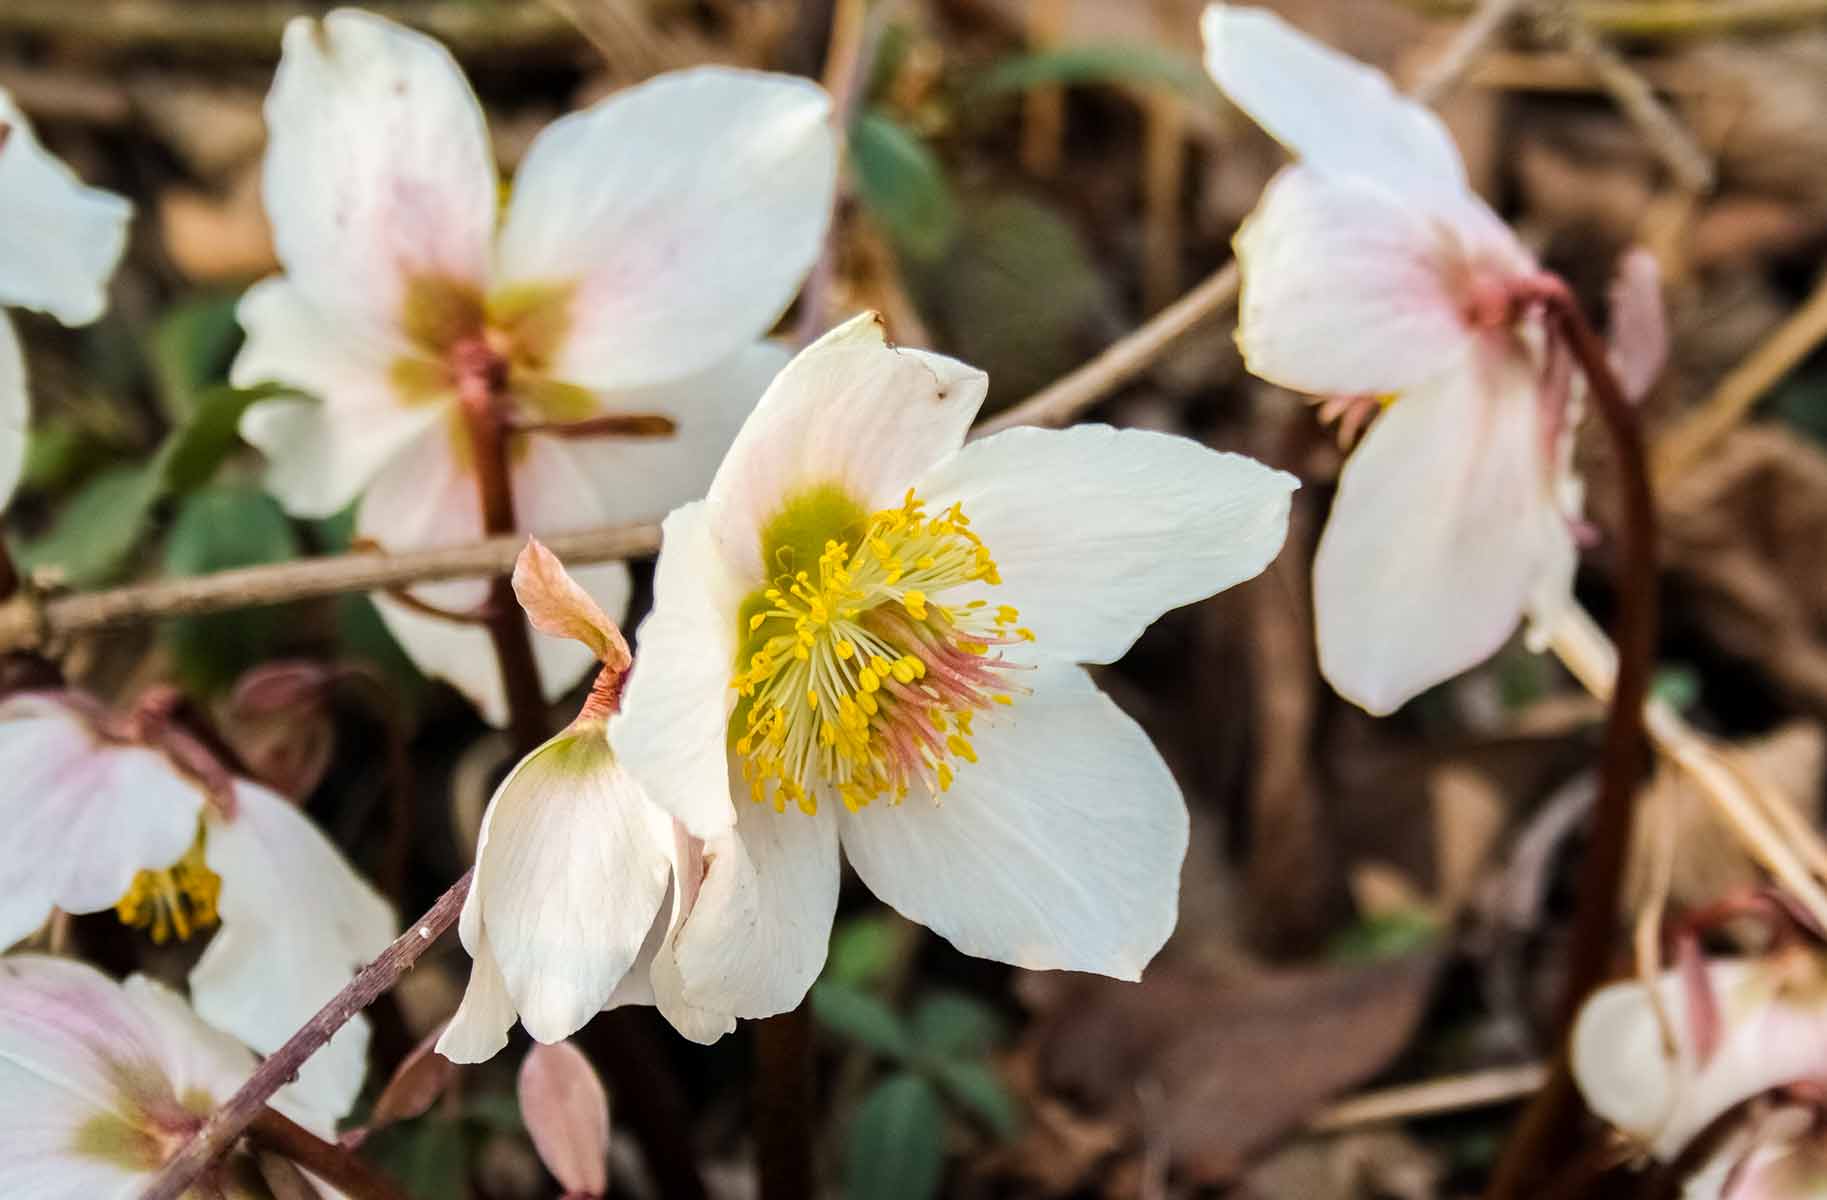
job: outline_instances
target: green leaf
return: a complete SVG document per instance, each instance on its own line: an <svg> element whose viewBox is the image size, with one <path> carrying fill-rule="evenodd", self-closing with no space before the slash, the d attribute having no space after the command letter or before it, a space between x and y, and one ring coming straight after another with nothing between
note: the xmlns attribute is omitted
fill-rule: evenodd
<svg viewBox="0 0 1827 1200"><path fill-rule="evenodd" d="M171 307L157 324L147 341L147 353L165 414L174 426L186 422L195 414L206 390L224 384L229 363L241 337L235 314L236 294L208 294Z"/></svg>
<svg viewBox="0 0 1827 1200"><path fill-rule="evenodd" d="M252 404L278 393L282 389L267 387L243 390L224 385L206 389L195 395L190 419L170 434L160 452L165 462L164 482L169 491L182 494L207 483L225 458L238 444L238 427L241 416Z"/></svg>
<svg viewBox="0 0 1827 1200"><path fill-rule="evenodd" d="M922 1077L903 1073L890 1077L871 1091L857 1108L849 1127L846 1151L845 1195L851 1200L927 1200L938 1195L944 1168L944 1134L942 1105L932 1084Z"/></svg>
<svg viewBox="0 0 1827 1200"><path fill-rule="evenodd" d="M859 200L890 236L899 252L918 261L935 261L951 246L957 227L957 211L950 184L937 157L918 136L887 115L873 109L863 113L852 126L849 137L850 158Z"/></svg>
<svg viewBox="0 0 1827 1200"><path fill-rule="evenodd" d="M842 921L836 926L822 978L858 987L865 987L878 983L892 967L901 951L903 932L898 918L883 912Z"/></svg>
<svg viewBox="0 0 1827 1200"><path fill-rule="evenodd" d="M151 510L161 495L162 462L157 457L146 463L108 467L90 477L58 513L50 527L43 535L19 545L16 557L31 572L55 570L64 584L77 589L101 585L115 578L134 549Z"/></svg>
<svg viewBox="0 0 1827 1200"><path fill-rule="evenodd" d="M949 1097L968 1111L1001 1140L1011 1141L1021 1129L1021 1107L993 1069L983 1061L948 1060L934 1064L932 1070L934 1078Z"/></svg>
<svg viewBox="0 0 1827 1200"><path fill-rule="evenodd" d="M963 992L944 990L927 995L916 1008L913 1017L914 1035L921 1050L928 1054L943 1057L977 1058L987 1053L1003 1040L1005 1031L1001 1017L990 1006Z"/></svg>
<svg viewBox="0 0 1827 1200"><path fill-rule="evenodd" d="M1402 910L1365 919L1340 931L1329 940L1326 949L1328 959L1344 962L1365 962L1401 957L1437 941L1442 933L1441 923L1435 916L1421 911Z"/></svg>
<svg viewBox="0 0 1827 1200"><path fill-rule="evenodd" d="M238 567L283 562L297 555L299 547L290 522L272 498L252 487L211 487L196 491L181 501L167 540L164 564L167 573L174 576L198 575ZM207 689L224 685L272 652L289 619L284 609L266 607L175 619L163 625L162 634L177 660L179 672L194 688Z"/></svg>
<svg viewBox="0 0 1827 1200"><path fill-rule="evenodd" d="M913 1037L905 1021L877 997L848 985L830 980L824 980L815 985L811 993L811 1005L814 1016L826 1028L839 1035L885 1055L904 1060L913 1054Z"/></svg>
<svg viewBox="0 0 1827 1200"><path fill-rule="evenodd" d="M1064 47L1006 59L988 72L971 90L976 95L987 96L1051 85L1102 84L1140 84L1171 87L1203 100L1214 95L1216 88L1199 64L1180 54L1144 44L1113 44L1109 45Z"/></svg>
<svg viewBox="0 0 1827 1200"><path fill-rule="evenodd" d="M1650 686L1651 697L1668 705L1677 711L1687 711L1699 702L1703 686L1699 672L1690 663L1665 663L1657 669Z"/></svg>
<svg viewBox="0 0 1827 1200"><path fill-rule="evenodd" d="M363 1153L401 1184L415 1200L454 1200L468 1195L468 1149L463 1127L459 1122L431 1117L382 1129L364 1144Z"/></svg>

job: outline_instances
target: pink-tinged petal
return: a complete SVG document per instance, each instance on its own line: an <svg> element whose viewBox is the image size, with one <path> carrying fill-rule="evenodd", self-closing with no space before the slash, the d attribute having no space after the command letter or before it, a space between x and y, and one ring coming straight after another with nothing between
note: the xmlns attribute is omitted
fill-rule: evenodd
<svg viewBox="0 0 1827 1200"><path fill-rule="evenodd" d="M761 580L761 530L792 497L819 486L835 485L869 510L898 504L907 488L959 447L987 392L987 375L953 359L888 345L880 316L866 312L831 331L796 356L775 378L736 438L707 495L710 522L721 550L742 577Z"/></svg>
<svg viewBox="0 0 1827 1200"><path fill-rule="evenodd" d="M630 651L618 627L602 610L593 597L574 580L554 553L535 538L530 539L517 558L511 580L515 595L533 628L545 636L571 639L585 644L605 666L621 672L630 664Z"/></svg>
<svg viewBox="0 0 1827 1200"><path fill-rule="evenodd" d="M509 1033L518 1015L485 936L479 933L474 937L464 936L464 944L473 958L471 974L458 1010L438 1039L436 1050L453 1062L463 1064L487 1061L506 1046Z"/></svg>
<svg viewBox="0 0 1827 1200"><path fill-rule="evenodd" d="M478 855L474 888L480 927L523 1024L537 1041L556 1042L573 1034L601 1009L635 960L666 895L670 861L670 821L647 801L639 785L615 760L600 724L583 724L553 738L517 765L492 798Z"/></svg>
<svg viewBox="0 0 1827 1200"><path fill-rule="evenodd" d="M483 288L496 218L496 175L480 106L448 51L428 37L362 11L341 8L318 21L295 17L284 33L282 57L265 108L268 138L262 187L278 256L307 305L384 345L400 345L408 281L430 277Z"/></svg>
<svg viewBox="0 0 1827 1200"><path fill-rule="evenodd" d="M1035 634L1034 655L1069 662L1109 662L1123 655L1148 624L1168 610L1208 596L1255 576L1274 559L1285 539L1294 477L1241 455L1215 452L1187 438L1087 424L1063 431L1018 428L969 444L925 477L917 488L935 512L957 501L997 564L1003 582L982 592L992 602L1012 605Z"/></svg>
<svg viewBox="0 0 1827 1200"><path fill-rule="evenodd" d="M1702 1063L1693 1041L1689 994L1673 971L1663 973L1655 987L1677 1043L1672 1060L1665 1052L1662 1029L1644 985L1634 981L1610 985L1593 996L1582 1009L1572 1034L1572 1071L1586 1102L1600 1117L1644 1143L1660 1160L1669 1161L1717 1117L1738 1103L1785 1084L1822 1078L1827 1072L1827 1003L1823 1000L1820 965L1803 950L1759 960L1715 960L1709 968L1721 1007L1725 1035L1713 1054Z"/></svg>
<svg viewBox="0 0 1827 1200"><path fill-rule="evenodd" d="M673 941L683 999L692 1007L747 1018L770 1016L797 1007L817 977L826 958L840 879L836 820L826 812L811 817L790 808L784 813L743 800L734 829L705 843L706 870L698 897Z"/></svg>
<svg viewBox="0 0 1827 1200"><path fill-rule="evenodd" d="M71 170L41 147L27 121L4 89L0 89L0 128L7 130L0 142L0 305L15 305L45 311L66 325L83 325L97 319L107 306L106 286L123 254L133 207L119 195L83 185Z"/></svg>
<svg viewBox="0 0 1827 1200"><path fill-rule="evenodd" d="M1669 332L1662 294L1660 267L1653 253L1639 246L1625 253L1609 291L1611 362L1626 396L1633 400L1641 399L1661 374L1668 360Z"/></svg>
<svg viewBox="0 0 1827 1200"><path fill-rule="evenodd" d="M975 727L976 762L959 764L954 786L938 796L914 795L897 805L882 801L840 817L844 852L871 890L910 919L928 926L966 953L1031 969L1071 969L1134 980L1165 941L1177 920L1179 874L1188 840L1188 814L1179 787L1142 729L1096 688L1082 667L1047 664L1023 679L1032 690L1007 709L980 715Z"/></svg>
<svg viewBox="0 0 1827 1200"><path fill-rule="evenodd" d="M683 506L665 519L661 553L655 571L653 609L637 629L635 664L630 673L620 712L610 719L609 737L628 769L641 780L650 799L701 838L728 830L737 820L730 793L726 759L728 719L736 698L730 682L738 644L738 610L745 590L730 573L714 543L703 502Z"/></svg>
<svg viewBox="0 0 1827 1200"><path fill-rule="evenodd" d="M325 836L289 801L256 783L236 781L234 818L209 820L205 845L206 862L222 880L218 905L221 925L190 975L191 994L199 1014L263 1054L274 1051L392 940L399 926L391 907L362 879ZM301 1101L335 1118L346 1113L360 1090L366 1071L367 1025L359 1019L346 1026L306 1064L295 1087Z"/></svg>
<svg viewBox="0 0 1827 1200"><path fill-rule="evenodd" d="M54 906L76 914L109 909L122 897L140 870L170 867L192 846L205 800L203 787L178 773L167 758L147 748L100 742L82 717L53 696L20 693L0 704L0 816L9 834L0 854L0 947L13 944L37 929Z"/></svg>
<svg viewBox="0 0 1827 1200"><path fill-rule="evenodd" d="M517 1084L520 1111L539 1157L568 1195L599 1197L607 1191L610 1124L608 1097L594 1068L578 1047L565 1042L551 1045L534 1045L523 1061Z"/></svg>
<svg viewBox="0 0 1827 1200"><path fill-rule="evenodd" d="M1420 386L1464 356L1476 336L1461 308L1458 289L1462 276L1456 244L1444 227L1374 184L1293 167L1278 174L1234 241L1243 279L1237 340L1251 371L1281 386L1309 393L1401 393Z"/></svg>
<svg viewBox="0 0 1827 1200"><path fill-rule="evenodd" d="M1475 356L1389 406L1346 463L1314 564L1314 600L1321 671L1340 694L1374 714L1389 713L1420 692L1483 661L1503 645L1532 606L1546 606L1555 593L1570 588L1575 555L1573 538L1548 478L1534 377L1527 361L1495 354Z"/></svg>
<svg viewBox="0 0 1827 1200"><path fill-rule="evenodd" d="M1275 14L1264 9L1211 4L1202 18L1208 72L1231 100L1299 160L1327 173L1369 179L1397 194L1430 198L1461 193L1467 188L1463 162L1443 122L1430 109L1396 92L1384 74L1294 29Z"/></svg>
<svg viewBox="0 0 1827 1200"><path fill-rule="evenodd" d="M30 407L27 376L23 354L11 322L0 313L0 511L9 504L23 471L30 425Z"/></svg>
<svg viewBox="0 0 1827 1200"><path fill-rule="evenodd" d="M555 122L538 137L520 166L500 243L498 265L505 284L574 284L569 327L551 369L556 377L594 389L622 388L674 379L706 369L767 332L791 300L820 251L832 204L837 154L826 94L803 78L704 66L663 75Z"/></svg>
<svg viewBox="0 0 1827 1200"><path fill-rule="evenodd" d="M247 337L231 369L231 382L243 389L274 382L303 393L261 401L244 412L239 432L268 457L266 485L291 513L309 518L333 515L354 500L391 458L447 415L444 402L406 402L389 379L392 361L386 352L310 306L297 286L285 277L271 277L252 286L237 305L237 316Z"/></svg>

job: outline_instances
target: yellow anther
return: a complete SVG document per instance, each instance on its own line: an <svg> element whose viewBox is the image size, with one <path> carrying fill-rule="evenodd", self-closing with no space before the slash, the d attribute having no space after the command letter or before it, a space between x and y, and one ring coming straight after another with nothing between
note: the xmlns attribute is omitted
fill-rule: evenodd
<svg viewBox="0 0 1827 1200"><path fill-rule="evenodd" d="M941 762L937 767L936 775L940 792L944 792L949 790L955 778L954 773L949 764Z"/></svg>
<svg viewBox="0 0 1827 1200"><path fill-rule="evenodd" d="M139 871L115 907L119 920L128 925L147 929L155 944L163 944L173 936L185 941L194 933L217 923L221 879L208 867L205 857L205 831L199 823L197 838L185 855L169 868Z"/></svg>
<svg viewBox="0 0 1827 1200"><path fill-rule="evenodd" d="M864 667L859 674L859 682L865 693L872 693L878 690L881 685L880 678L873 667Z"/></svg>
<svg viewBox="0 0 1827 1200"><path fill-rule="evenodd" d="M855 644L851 640L845 639L838 642L836 646L836 653L841 660L848 660L853 657L856 652Z"/></svg>
<svg viewBox="0 0 1827 1200"><path fill-rule="evenodd" d="M912 683L916 677L908 658L904 657L894 663L890 669L895 679L900 683L904 685Z"/></svg>
<svg viewBox="0 0 1827 1200"><path fill-rule="evenodd" d="M977 756L971 744L962 737L956 734L947 736L946 743L947 747L957 756L969 762L974 763L978 761Z"/></svg>
<svg viewBox="0 0 1827 1200"><path fill-rule="evenodd" d="M925 594L918 590L910 589L903 594L902 603L908 614L916 620L925 620L927 615Z"/></svg>

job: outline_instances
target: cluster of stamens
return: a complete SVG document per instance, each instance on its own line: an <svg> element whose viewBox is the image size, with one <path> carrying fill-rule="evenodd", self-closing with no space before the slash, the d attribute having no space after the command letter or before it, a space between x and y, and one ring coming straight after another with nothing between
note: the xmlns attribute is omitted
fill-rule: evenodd
<svg viewBox="0 0 1827 1200"><path fill-rule="evenodd" d="M973 718L976 711L1014 703L1009 676L1020 668L994 648L1033 639L1014 608L974 597L952 605L940 602L944 593L971 584L1000 584L995 563L958 504L930 517L911 488L901 506L871 514L858 541L827 540L815 568L782 573L762 594L763 606L747 623L751 651L731 682L742 696L734 718L741 733L735 746L752 799L783 812L789 800L806 813L816 813L821 795L834 795L853 812L886 795L899 804L918 784L935 793L947 790L955 779L952 760L975 761Z"/></svg>
<svg viewBox="0 0 1827 1200"><path fill-rule="evenodd" d="M204 835L200 828L197 839L183 857L169 868L139 871L114 909L125 925L147 929L154 943L162 945L174 935L182 942L194 933L213 926L218 920L217 909L221 880L207 865L204 856Z"/></svg>

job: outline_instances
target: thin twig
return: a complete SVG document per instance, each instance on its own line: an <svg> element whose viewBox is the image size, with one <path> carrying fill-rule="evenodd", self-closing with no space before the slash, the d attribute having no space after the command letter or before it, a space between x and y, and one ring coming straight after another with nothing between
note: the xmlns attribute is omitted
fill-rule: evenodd
<svg viewBox="0 0 1827 1200"><path fill-rule="evenodd" d="M324 1140L272 1108L260 1110L248 1128L248 1136L255 1143L277 1153L322 1179L353 1200L412 1200L399 1185L358 1156L353 1150Z"/></svg>
<svg viewBox="0 0 1827 1200"><path fill-rule="evenodd" d="M1464 24L1452 44L1428 68L1416 84L1414 95L1428 103L1437 102L1453 90L1482 56L1490 44L1531 0L1485 0Z"/></svg>
<svg viewBox="0 0 1827 1200"><path fill-rule="evenodd" d="M1639 38L1694 38L1739 32L1768 31L1805 25L1827 19L1827 0L1579 0L1574 10L1593 30L1609 35ZM1412 8L1443 15L1462 15L1472 11L1476 0L1405 0Z"/></svg>
<svg viewBox="0 0 1827 1200"><path fill-rule="evenodd" d="M1384 1088L1350 1097L1321 1110L1308 1121L1307 1128L1316 1133L1333 1133L1366 1125L1438 1115L1511 1102L1531 1095L1543 1085L1549 1073L1546 1065L1538 1062L1514 1066L1493 1068L1417 1083Z"/></svg>
<svg viewBox="0 0 1827 1200"><path fill-rule="evenodd" d="M178 1200L216 1159L226 1152L266 1107L273 1094L296 1076L300 1067L354 1016L395 985L401 977L457 918L469 890L474 871L467 871L427 911L256 1069L239 1091L209 1117L188 1143L170 1160L142 1196L142 1200Z"/></svg>
<svg viewBox="0 0 1827 1200"><path fill-rule="evenodd" d="M1650 84L1571 10L1566 15L1565 39L1570 50L1588 65L1626 118L1636 127L1681 188L1696 194L1712 192L1716 178L1712 159L1698 145L1682 123L1659 100Z"/></svg>

